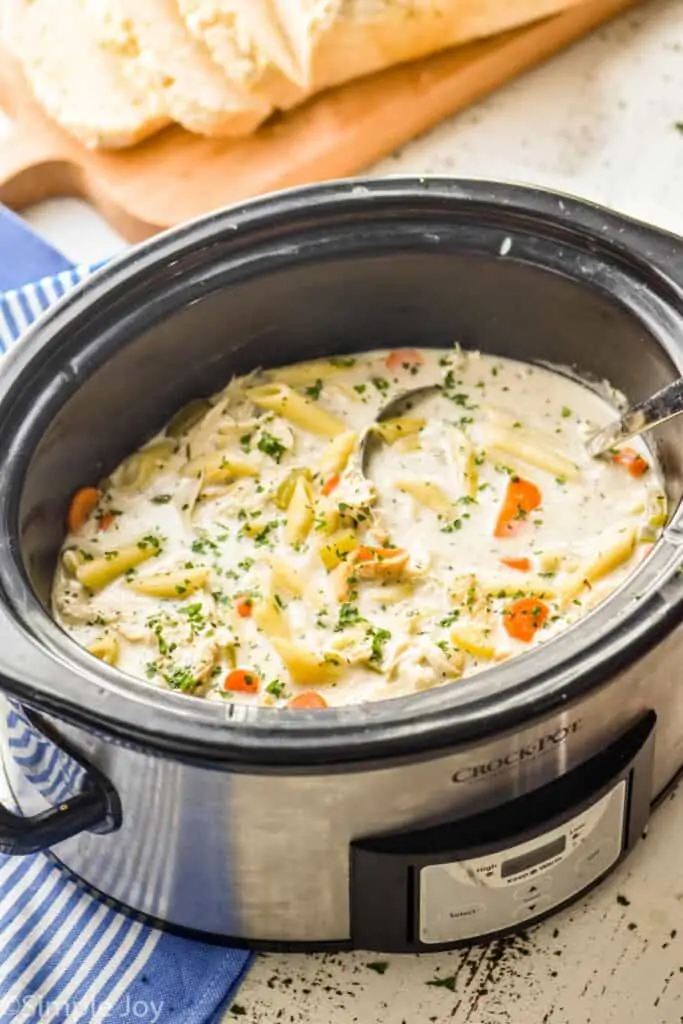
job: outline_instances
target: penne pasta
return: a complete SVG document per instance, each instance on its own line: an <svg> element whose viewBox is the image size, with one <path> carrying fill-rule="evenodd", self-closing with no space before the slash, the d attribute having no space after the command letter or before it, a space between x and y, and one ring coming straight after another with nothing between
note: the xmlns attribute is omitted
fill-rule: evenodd
<svg viewBox="0 0 683 1024"><path fill-rule="evenodd" d="M182 600L199 590L206 584L209 574L209 568L192 568L145 576L137 578L130 583L131 588L138 594L165 599Z"/></svg>
<svg viewBox="0 0 683 1024"><path fill-rule="evenodd" d="M201 421L211 407L208 401L200 399L191 401L184 406L172 417L166 429L166 434L170 437L177 439L187 432Z"/></svg>
<svg viewBox="0 0 683 1024"><path fill-rule="evenodd" d="M317 436L333 438L347 430L345 423L337 417L312 402L308 401L286 384L276 382L247 390L247 395L258 407L277 414L302 429Z"/></svg>
<svg viewBox="0 0 683 1024"><path fill-rule="evenodd" d="M292 499L298 478L303 475L307 480L311 481L313 477L312 473L307 468L298 468L291 471L279 485L274 496L274 502L281 511L286 511Z"/></svg>
<svg viewBox="0 0 683 1024"><path fill-rule="evenodd" d="M185 464L181 471L184 476L191 477L202 477L205 483L212 485L229 483L235 480L247 477L258 477L260 468L252 462L216 453L212 454L195 459Z"/></svg>
<svg viewBox="0 0 683 1024"><path fill-rule="evenodd" d="M411 580L404 583L388 584L368 593L368 599L378 604L392 605L407 600L413 596L415 585Z"/></svg>
<svg viewBox="0 0 683 1024"><path fill-rule="evenodd" d="M258 628L270 638L287 638L290 634L289 625L281 609L274 598L270 597L264 600L259 600L254 604L253 613L253 618Z"/></svg>
<svg viewBox="0 0 683 1024"><path fill-rule="evenodd" d="M483 431L487 453L501 457L511 456L564 480L577 481L580 475L577 465L557 452L540 444L518 431L506 431L494 426L486 426Z"/></svg>
<svg viewBox="0 0 683 1024"><path fill-rule="evenodd" d="M463 483L463 494L473 500L477 499L479 479L479 473L476 450L471 440L464 431L451 428L449 434L451 452L456 463L462 467Z"/></svg>
<svg viewBox="0 0 683 1024"><path fill-rule="evenodd" d="M327 685L336 681L339 677L342 667L342 659L338 654L331 652L324 654L316 653L302 643L276 637L272 642L275 649L294 682L303 685Z"/></svg>
<svg viewBox="0 0 683 1024"><path fill-rule="evenodd" d="M453 503L438 485L430 481L418 480L408 480L406 481L398 481L396 485L397 489L410 495L420 504L442 515L450 515L453 511Z"/></svg>
<svg viewBox="0 0 683 1024"><path fill-rule="evenodd" d="M345 431L333 438L328 447L323 454L318 465L318 472L323 478L334 473L341 473L345 469L350 457L357 445L358 435L356 431Z"/></svg>
<svg viewBox="0 0 683 1024"><path fill-rule="evenodd" d="M271 587L273 592L283 592L291 597L300 598L304 596L305 585L300 573L283 556L275 555L270 558L271 576Z"/></svg>
<svg viewBox="0 0 683 1024"><path fill-rule="evenodd" d="M329 573L347 559L351 552L358 548L359 541L355 530L347 529L334 534L320 546L319 551L321 560Z"/></svg>
<svg viewBox="0 0 683 1024"><path fill-rule="evenodd" d="M314 519L314 507L311 486L304 476L299 476L296 482L293 494L286 513L287 517L285 529L285 538L287 543L294 546L304 541L310 532Z"/></svg>
<svg viewBox="0 0 683 1024"><path fill-rule="evenodd" d="M99 638L95 642L88 646L87 650L94 656L103 661L113 666L117 663L119 652L119 643L115 636L111 634Z"/></svg>
<svg viewBox="0 0 683 1024"><path fill-rule="evenodd" d="M497 649L495 643L492 639L492 629L474 623L459 625L451 631L450 637L453 644L460 650L482 660L494 660L497 656Z"/></svg>
<svg viewBox="0 0 683 1024"><path fill-rule="evenodd" d="M165 466L175 450L176 442L170 439L163 439L142 449L124 461L112 477L112 482L117 486L130 490L144 488L149 483L159 470Z"/></svg>
<svg viewBox="0 0 683 1024"><path fill-rule="evenodd" d="M573 573L561 588L561 607L566 608L572 601L576 600L584 589L593 585L617 569L630 559L634 552L638 536L638 529L634 525L625 528L593 559Z"/></svg>
<svg viewBox="0 0 683 1024"><path fill-rule="evenodd" d="M400 417L377 422L372 428L374 433L381 437L384 442L390 445L401 439L417 434L425 427L426 422L423 418L409 417Z"/></svg>
<svg viewBox="0 0 683 1024"><path fill-rule="evenodd" d="M76 577L83 585L93 592L97 592L123 575L141 564L158 553L159 547L147 541L142 541L137 544L107 553L104 557L95 558L80 565L76 571Z"/></svg>

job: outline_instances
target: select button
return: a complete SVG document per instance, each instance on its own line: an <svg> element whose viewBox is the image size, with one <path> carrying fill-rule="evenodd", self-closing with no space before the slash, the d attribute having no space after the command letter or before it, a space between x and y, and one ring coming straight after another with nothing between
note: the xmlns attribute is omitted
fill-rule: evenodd
<svg viewBox="0 0 683 1024"><path fill-rule="evenodd" d="M448 915L451 920L459 920L474 917L481 913L486 909L484 904L473 904L468 906L455 908L449 911Z"/></svg>

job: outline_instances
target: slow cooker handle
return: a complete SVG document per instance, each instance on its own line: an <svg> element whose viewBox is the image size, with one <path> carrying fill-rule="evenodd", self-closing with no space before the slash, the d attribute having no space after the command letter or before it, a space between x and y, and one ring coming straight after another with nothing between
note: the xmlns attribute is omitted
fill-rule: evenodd
<svg viewBox="0 0 683 1024"><path fill-rule="evenodd" d="M109 831L113 826L110 795L95 785L55 807L31 817L24 817L14 813L0 803L0 853L12 856L25 856L46 850L84 831Z"/></svg>

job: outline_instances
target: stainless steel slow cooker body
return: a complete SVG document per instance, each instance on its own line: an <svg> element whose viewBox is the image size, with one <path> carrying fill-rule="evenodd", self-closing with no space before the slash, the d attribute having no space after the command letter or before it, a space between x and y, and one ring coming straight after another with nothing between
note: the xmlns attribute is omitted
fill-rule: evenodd
<svg viewBox="0 0 683 1024"><path fill-rule="evenodd" d="M5 362L0 380L0 429L6 442L0 457L0 686L8 697L3 751L19 814L0 812L0 849L19 854L50 847L67 869L120 904L170 926L252 944L428 949L506 930L546 914L598 880L636 840L651 801L683 765L683 700L678 696L683 590L678 511L649 559L618 593L578 625L534 652L465 682L415 697L309 714L215 705L156 689L95 661L53 625L45 609L68 497L76 487L101 477L191 397L216 390L232 373L322 355L385 346L452 344L574 368L589 379L608 379L635 401L683 371L683 245L678 239L585 203L538 190L482 182L398 179L345 182L284 193L221 213L157 238L113 263L46 316ZM678 509L683 477L681 424L669 424L655 436L673 509ZM468 906L463 889L442 921L444 875L423 870L454 863L479 876L487 897ZM586 835L598 807L618 840L608 856L602 838L587 866L558 854L559 844ZM512 862L523 880L542 874L542 899L491 891L491 864L502 878ZM546 864L531 866L529 848L545 835ZM523 851L503 863L502 850Z"/></svg>

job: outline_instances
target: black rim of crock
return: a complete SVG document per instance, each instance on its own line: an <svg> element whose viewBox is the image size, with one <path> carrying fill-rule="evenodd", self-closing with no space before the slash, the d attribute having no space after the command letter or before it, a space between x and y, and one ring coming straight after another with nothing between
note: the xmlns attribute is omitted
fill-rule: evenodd
<svg viewBox="0 0 683 1024"><path fill-rule="evenodd" d="M640 294L632 294L622 279L612 298L628 304L683 372L683 318L683 241L576 198L534 188L474 180L392 178L348 180L283 192L224 210L163 234L115 259L46 314L6 359L0 379L0 425L12 439L0 454L0 536L5 549L0 560L0 580L4 593L0 630L0 688L31 706L118 741L184 759L260 770L333 768L437 753L508 731L567 706L648 651L679 623L683 614L683 586L675 581L680 559L674 531L614 596L575 626L527 654L463 682L410 697L308 713L216 704L163 691L94 661L50 620L31 588L21 564L17 528L20 485L37 437L32 411L24 406L22 423L15 418L27 382L49 345L51 354L78 329L87 331L88 314L159 275L170 282L195 261L206 267L218 247L232 244L242 255L257 238L277 237L278 243L305 224L319 227L344 216L383 215L426 217L430 211L501 225L501 239L515 229L570 242L636 279Z"/></svg>

